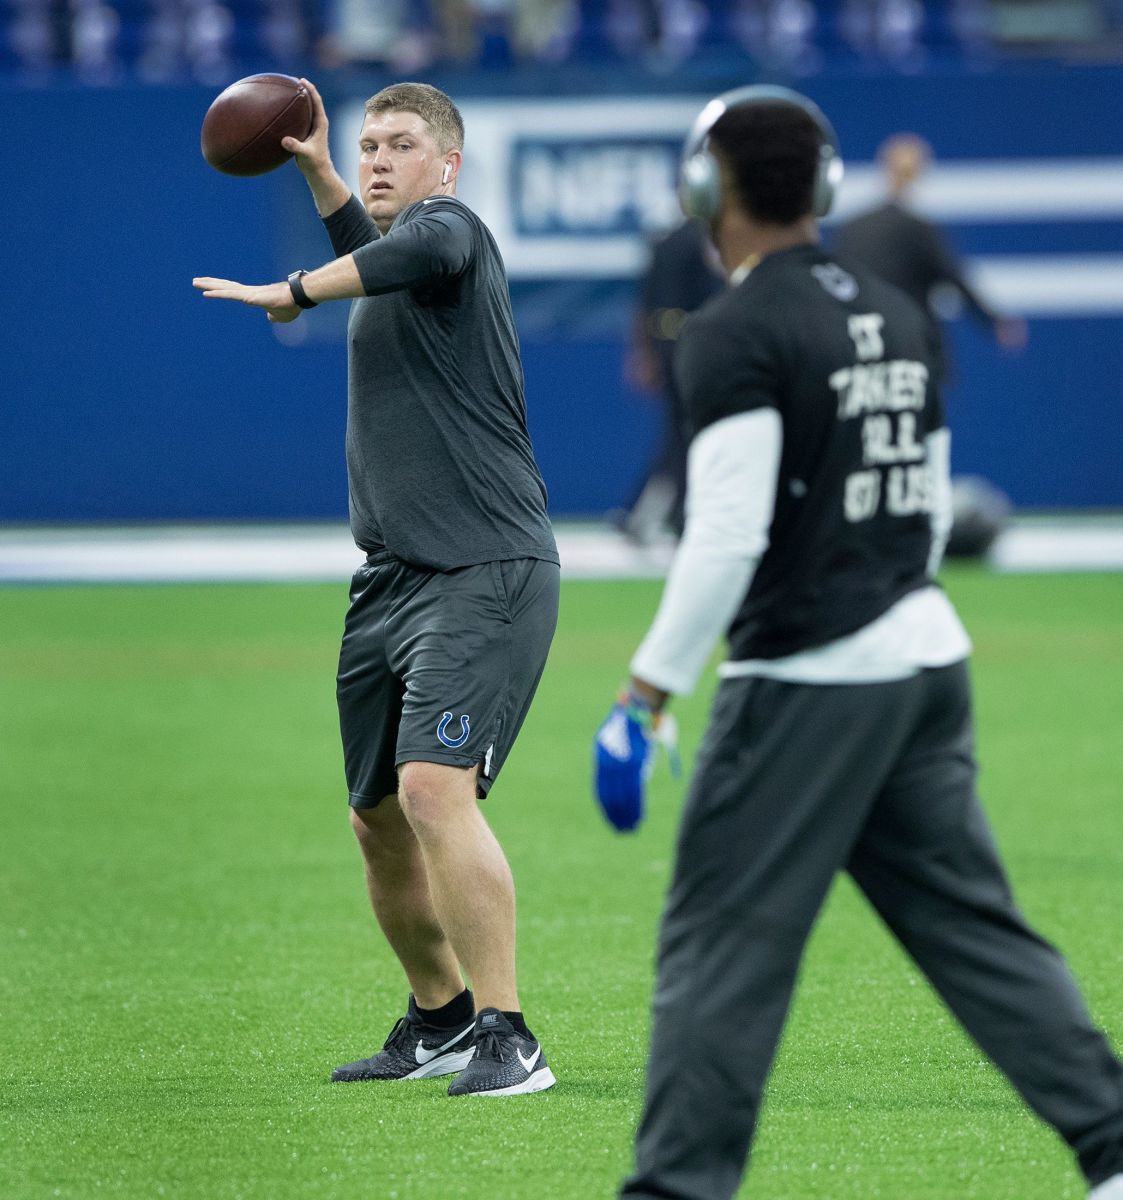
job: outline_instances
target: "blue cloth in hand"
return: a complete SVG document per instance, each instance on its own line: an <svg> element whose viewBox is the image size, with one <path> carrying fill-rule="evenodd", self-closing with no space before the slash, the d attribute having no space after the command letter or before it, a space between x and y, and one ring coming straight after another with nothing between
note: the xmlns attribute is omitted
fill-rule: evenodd
<svg viewBox="0 0 1123 1200"><path fill-rule="evenodd" d="M615 829L622 832L633 831L643 819L645 786L653 760L650 710L634 703L616 703L596 734L594 749L594 788L596 797L606 818Z"/></svg>

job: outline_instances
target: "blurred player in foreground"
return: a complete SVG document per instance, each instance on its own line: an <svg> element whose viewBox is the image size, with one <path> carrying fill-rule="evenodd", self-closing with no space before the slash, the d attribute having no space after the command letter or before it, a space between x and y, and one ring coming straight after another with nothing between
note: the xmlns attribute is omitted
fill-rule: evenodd
<svg viewBox="0 0 1123 1200"><path fill-rule="evenodd" d="M1028 927L1013 901L975 790L966 633L934 577L947 528L948 448L925 316L905 296L873 277L847 273L819 249L815 216L826 213L841 166L833 130L811 102L784 89L748 88L722 96L704 109L685 149L682 183L684 208L709 224L732 286L685 323L676 370L694 433L689 451L687 521L654 624L633 659L630 694L614 708L596 738L598 797L616 827L633 828L640 815L653 726L671 694L690 691L724 627L731 645L682 818L673 882L662 923L645 1107L625 1196L669 1200L723 1200L737 1192L805 942L836 872L847 870L965 1027L1034 1109L1072 1146L1098 1200L1123 1198L1123 1067L1093 1023L1061 957Z"/></svg>
<svg viewBox="0 0 1123 1200"><path fill-rule="evenodd" d="M354 576L341 652L337 688L352 824L362 851L371 906L412 987L407 1009L378 1054L336 1069L333 1081L410 1079L459 1073L448 1093L518 1094L543 1090L555 1082L540 1046L525 1024L515 986L515 894L509 864L477 805L495 780L529 709L556 625L559 585L558 557L527 429L521 367L503 263L487 227L454 196L463 142L461 115L445 94L424 84L395 84L369 99L360 135L359 200L331 164L325 106L305 80L313 100L315 123L306 141L284 140L305 177L338 257L324 267L261 287L206 277L194 282L207 295L266 309L270 320L287 322L321 301L353 299L349 327L348 471L353 535L368 557Z"/></svg>
<svg viewBox="0 0 1123 1200"><path fill-rule="evenodd" d="M1028 331L1023 318L1002 315L994 311L966 278L962 267L938 228L911 210L909 203L912 190L932 162L932 150L926 141L913 133L899 133L886 140L877 152L889 196L885 203L848 221L839 229L835 246L836 257L846 266L863 267L904 291L928 313L933 333L941 348L940 364L946 372L946 352L934 299L938 287L950 287L960 295L972 316L986 327L1004 350L1016 352L1024 348Z"/></svg>

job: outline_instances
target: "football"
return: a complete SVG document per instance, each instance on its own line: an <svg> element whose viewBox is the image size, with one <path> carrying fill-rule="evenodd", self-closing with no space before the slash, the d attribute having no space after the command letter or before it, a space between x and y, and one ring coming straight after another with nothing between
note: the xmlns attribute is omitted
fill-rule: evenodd
<svg viewBox="0 0 1123 1200"><path fill-rule="evenodd" d="M297 78L281 74L259 74L238 80L217 96L206 113L201 130L201 150L206 161L218 171L235 176L255 176L271 171L293 156L281 147L281 138L292 136L302 141L311 132L313 118L312 103L306 88Z"/></svg>

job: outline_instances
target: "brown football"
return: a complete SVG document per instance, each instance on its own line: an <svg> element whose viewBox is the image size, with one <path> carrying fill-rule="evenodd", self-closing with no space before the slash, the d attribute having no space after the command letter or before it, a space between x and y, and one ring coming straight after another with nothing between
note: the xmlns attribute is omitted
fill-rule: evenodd
<svg viewBox="0 0 1123 1200"><path fill-rule="evenodd" d="M202 154L208 163L220 172L237 176L255 176L273 170L293 156L280 145L282 137L291 136L303 141L310 133L313 119L311 100L305 87L297 78L281 74L260 74L244 78L230 85L213 101L204 118L201 133Z"/></svg>

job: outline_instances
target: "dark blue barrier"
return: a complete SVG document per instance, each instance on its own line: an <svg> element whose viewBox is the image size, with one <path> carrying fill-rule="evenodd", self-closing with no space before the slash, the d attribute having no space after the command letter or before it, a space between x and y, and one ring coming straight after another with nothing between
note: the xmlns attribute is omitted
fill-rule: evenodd
<svg viewBox="0 0 1123 1200"><path fill-rule="evenodd" d="M198 128L212 93L199 89L71 89L6 94L9 148L0 211L8 237L4 255L4 368L0 396L0 521L341 517L347 509L342 454L346 378L339 313L323 315L305 345L283 345L258 313L198 298L189 285L193 274L214 274L263 282L328 257L314 213L291 169L255 180L232 180L207 169L198 152ZM1123 340L1118 316L1096 315L1032 321L1030 346L1021 358L1006 358L979 332L959 325L952 336L961 378L948 404L956 436L955 469L985 474L1024 506L1123 505L1123 426L1117 381L1123 377ZM624 501L651 450L658 425L647 402L621 383L622 343L632 291L626 280L518 285L514 290L523 339L532 431L556 513L597 513ZM812 90L836 117L844 146L856 159L868 159L882 134L901 127L923 128L949 158L1119 154L1110 137L1123 71L1093 70L1032 76L820 81ZM1062 251L1123 252L1117 223L1054 229ZM955 231L972 249L1029 252L1033 234L1024 226Z"/></svg>

